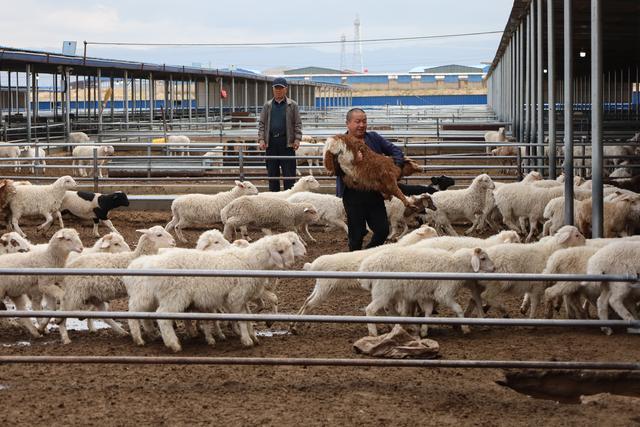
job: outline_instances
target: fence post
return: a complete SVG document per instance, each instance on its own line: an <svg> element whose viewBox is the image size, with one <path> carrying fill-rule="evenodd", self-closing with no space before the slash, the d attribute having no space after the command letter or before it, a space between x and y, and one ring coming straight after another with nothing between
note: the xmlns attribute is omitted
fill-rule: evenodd
<svg viewBox="0 0 640 427"><path fill-rule="evenodd" d="M97 156L98 147L94 147L93 150L93 190L95 193L99 192L99 181L98 174L98 154Z"/></svg>
<svg viewBox="0 0 640 427"><path fill-rule="evenodd" d="M151 142L147 143L147 178L150 178L151 176Z"/></svg>
<svg viewBox="0 0 640 427"><path fill-rule="evenodd" d="M243 144L242 144L240 145L239 146L238 153L239 159L238 157L239 163L239 171L240 181L244 181L244 161Z"/></svg>

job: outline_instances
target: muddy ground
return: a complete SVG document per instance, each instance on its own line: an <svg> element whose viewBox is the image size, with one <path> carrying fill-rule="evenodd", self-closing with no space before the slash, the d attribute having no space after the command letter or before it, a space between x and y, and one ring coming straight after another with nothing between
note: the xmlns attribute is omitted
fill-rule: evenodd
<svg viewBox="0 0 640 427"><path fill-rule="evenodd" d="M552 400L534 399L497 384L504 377L501 370L459 369L290 367L71 365L13 365L0 366L0 425L392 425L406 426L425 425L640 425L639 400L607 398L587 404L559 404ZM640 357L639 337L619 331L608 337L594 329L526 328L474 328L470 335L463 337L459 331L445 326L432 328L432 338L440 343L442 359L627 361L636 363ZM261 339L261 345L251 349L242 348L237 338L231 337L211 348L200 339L191 339L180 333L185 356L298 357L357 358L352 349L353 342L367 334L365 325L312 324L297 336L287 335ZM0 321L0 355L104 355L171 356L170 352L158 340L141 348L134 346L129 337L118 337L107 328L92 334L85 331L70 332L72 344L60 345L56 331L41 339L32 339L12 322ZM113 212L114 223L132 246L137 240L135 229L168 222L167 212ZM283 280L277 289L281 312L295 313L313 287L313 280ZM347 249L343 233L315 228L312 232L320 243L310 245L308 257L297 265L323 254ZM368 301L367 295L338 296L319 308L318 314L361 314ZM90 223L67 219L67 225L79 228L85 247L94 243ZM43 237L35 234L36 221L26 220L24 230L36 242L45 242L52 232ZM514 317L522 316L516 311L520 301L509 297L508 304ZM187 231L190 245L194 245L200 230ZM125 309L125 301L113 304L115 309ZM274 324L273 329L283 329L286 325ZM451 315L442 308L440 315Z"/></svg>

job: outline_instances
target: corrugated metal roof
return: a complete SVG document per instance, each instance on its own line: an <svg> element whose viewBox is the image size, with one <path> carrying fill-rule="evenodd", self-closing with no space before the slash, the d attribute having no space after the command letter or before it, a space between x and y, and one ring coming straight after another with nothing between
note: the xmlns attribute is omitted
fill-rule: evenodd
<svg viewBox="0 0 640 427"><path fill-rule="evenodd" d="M451 64L450 65L446 65L434 67L426 68L423 69L422 73L442 73L444 74L449 73L453 74L458 73L464 74L469 73L481 73L484 71L480 68L461 65Z"/></svg>

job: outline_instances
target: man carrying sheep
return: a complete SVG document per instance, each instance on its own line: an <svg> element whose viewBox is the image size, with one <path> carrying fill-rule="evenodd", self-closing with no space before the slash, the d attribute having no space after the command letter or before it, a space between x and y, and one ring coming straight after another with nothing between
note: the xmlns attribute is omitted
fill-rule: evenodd
<svg viewBox="0 0 640 427"><path fill-rule="evenodd" d="M380 192L356 190L345 185L342 179L341 172L337 170L336 185L336 193L338 197L342 197L347 219L348 231L349 250L353 251L362 249L363 240L367 232L366 225L373 231L373 236L368 244L367 248L378 246L384 243L389 233L389 224L383 197ZM361 142L377 153L392 157L396 165L402 167L404 160L404 155L400 148L388 141L376 132L367 132L367 117L365 111L359 108L353 108L347 112L346 119L347 133L357 138Z"/></svg>
<svg viewBox="0 0 640 427"><path fill-rule="evenodd" d="M266 159L267 172L269 179L269 191L274 192L280 191L280 175L284 178L284 190L290 189L294 184L296 173L296 160L293 158L302 138L302 123L297 103L287 96L287 81L283 78L276 78L272 84L273 98L264 105L259 120L259 132L258 136L259 148L266 151L266 156L291 156L291 159Z"/></svg>

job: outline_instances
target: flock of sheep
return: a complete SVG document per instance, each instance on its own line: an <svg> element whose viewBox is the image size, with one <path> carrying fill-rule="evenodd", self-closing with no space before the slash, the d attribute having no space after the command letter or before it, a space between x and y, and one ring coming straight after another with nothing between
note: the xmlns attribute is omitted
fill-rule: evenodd
<svg viewBox="0 0 640 427"><path fill-rule="evenodd" d="M72 190L77 185L71 176L64 176L48 186L0 180L0 208L6 211L12 231L0 237L0 268L64 267L69 268L196 269L255 270L291 268L307 251L307 245L316 242L308 230L311 223L348 231L341 199L316 192L321 186L312 175L300 178L291 190L275 193L259 192L253 183L237 181L230 190L213 195L190 194L177 197L171 205L172 217L169 224L142 229L136 247L132 251L108 218L109 210L129 204L123 192L102 195ZM531 172L521 183L495 183L488 174L478 175L468 187L411 196L407 205L395 198L386 202L391 231L388 244L366 250L325 254L304 265L308 271L381 271L545 273L639 274L640 239L631 236L640 224L640 194L609 186L605 188L605 239L585 239L590 233L591 182L575 181L576 227L563 224L563 180L544 180L537 172ZM371 295L366 315L385 313L413 316L422 313L430 317L437 305L451 309L458 316L484 316L488 306L497 315L511 314L501 305L503 295L522 298L521 312L535 318L543 305L545 317L564 306L568 318L588 318L590 305L597 307L598 318L606 319L612 310L623 319L636 319L640 290L629 283L608 283L433 280L425 281L391 279L317 279L313 290L300 309L300 315L314 310L332 295L351 292ZM0 276L0 300L9 297L18 309L88 309L107 310L112 301L127 297L130 311L248 313L256 306L272 305L276 311L278 300L270 280L259 278L104 276ZM130 334L137 345L160 336L172 351L182 350L172 320L130 320L128 332L114 320L106 321L117 334ZM61 214L64 210L94 222L94 235L100 222L112 230L89 248L84 248L76 230L64 227ZM18 224L23 216L42 216L46 221L37 228L46 232L56 217L61 227L46 244L32 245ZM184 322L188 333L197 337L200 329L209 345L226 337L220 323L206 322ZM258 343L252 322L233 322L230 326L245 347ZM183 242L185 228L212 228L201 235L194 249L176 248L171 232ZM22 319L18 321L34 338L42 335L51 319ZM488 239L458 235L453 225L469 224L465 234L494 232ZM65 319L56 319L63 343L70 343ZM248 228L261 229L265 236L251 243ZM472 296L464 310L460 300L463 288ZM369 325L370 334L378 334L375 325ZM426 335L428 328L422 325L420 333Z"/></svg>

